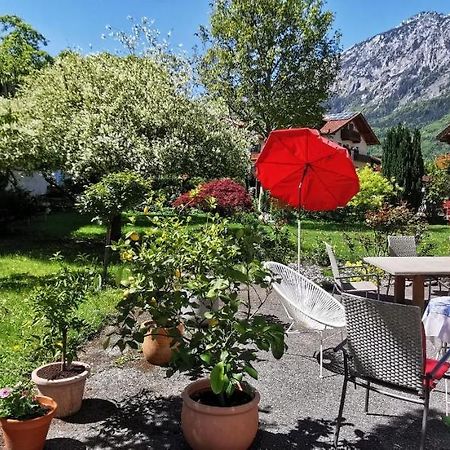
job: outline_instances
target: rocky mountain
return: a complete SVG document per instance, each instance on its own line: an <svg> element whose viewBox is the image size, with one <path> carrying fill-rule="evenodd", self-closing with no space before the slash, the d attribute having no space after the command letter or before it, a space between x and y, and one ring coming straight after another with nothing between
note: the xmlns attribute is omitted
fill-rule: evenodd
<svg viewBox="0 0 450 450"><path fill-rule="evenodd" d="M444 151L431 136L427 138L427 127L436 128L436 122L450 122L450 16L434 12L423 12L403 22L398 26L355 45L345 51L342 56L340 75L336 87L336 94L332 99L329 106L330 112L337 113L347 110L362 110L382 137L386 129L401 121L422 128L424 132L424 149L427 156Z"/></svg>

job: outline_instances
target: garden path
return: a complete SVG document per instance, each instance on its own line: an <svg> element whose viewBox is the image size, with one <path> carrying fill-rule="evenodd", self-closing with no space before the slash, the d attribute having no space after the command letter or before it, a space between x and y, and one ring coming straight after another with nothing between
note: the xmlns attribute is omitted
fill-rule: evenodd
<svg viewBox="0 0 450 450"><path fill-rule="evenodd" d="M164 369L153 367L139 359L122 357L116 352L102 350L101 337L88 344L82 359L93 364L93 375L88 381L82 412L66 420L54 419L45 450L129 450L160 449L187 450L179 426L181 403L179 395L188 380L185 376L176 375L169 379L165 378ZM313 355L317 348L317 340L313 334L298 334L288 336L289 350L279 362L267 354L261 354L262 360L259 364L260 379L254 383L261 393L260 416L261 428L251 449L331 449L334 423L338 408L342 377L325 370L326 378L318 380L318 364ZM344 413L345 423L341 432L342 449L415 449L419 436L421 411L418 406L374 394L371 398L370 415L363 415L364 390L350 388ZM427 446L431 449L450 449L450 429L443 424L440 417L444 412L443 382L431 397L431 410ZM274 293L264 308L264 313L284 322L286 318ZM330 347L339 341L330 339Z"/></svg>

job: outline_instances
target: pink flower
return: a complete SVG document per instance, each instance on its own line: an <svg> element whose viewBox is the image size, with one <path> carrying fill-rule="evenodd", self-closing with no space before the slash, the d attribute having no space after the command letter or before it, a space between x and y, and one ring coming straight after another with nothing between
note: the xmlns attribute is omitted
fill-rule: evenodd
<svg viewBox="0 0 450 450"><path fill-rule="evenodd" d="M10 395L11 391L9 388L4 388L0 389L0 397L1 399L6 398Z"/></svg>

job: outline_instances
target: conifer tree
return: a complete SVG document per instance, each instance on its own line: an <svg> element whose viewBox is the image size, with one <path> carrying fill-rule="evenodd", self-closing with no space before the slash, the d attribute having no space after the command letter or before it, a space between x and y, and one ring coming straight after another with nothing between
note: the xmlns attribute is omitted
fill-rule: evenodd
<svg viewBox="0 0 450 450"><path fill-rule="evenodd" d="M394 178L397 184L403 188L401 199L409 203L410 206L417 209L421 203L422 189L422 177L424 173L424 166L421 149L421 137L418 128L412 131L403 124L399 124L398 126L390 129L387 134L383 147L383 163L382 167L383 175L389 178Z"/></svg>

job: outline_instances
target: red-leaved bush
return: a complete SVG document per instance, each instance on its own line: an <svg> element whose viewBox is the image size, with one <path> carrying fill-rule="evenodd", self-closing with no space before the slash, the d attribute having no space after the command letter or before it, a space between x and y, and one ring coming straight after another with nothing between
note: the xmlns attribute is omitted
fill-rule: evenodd
<svg viewBox="0 0 450 450"><path fill-rule="evenodd" d="M173 202L173 206L185 208L194 207L204 211L215 211L222 215L230 215L236 212L248 210L252 209L252 201L250 196L244 186L228 178L223 178L201 184L195 189L189 192L183 194Z"/></svg>

